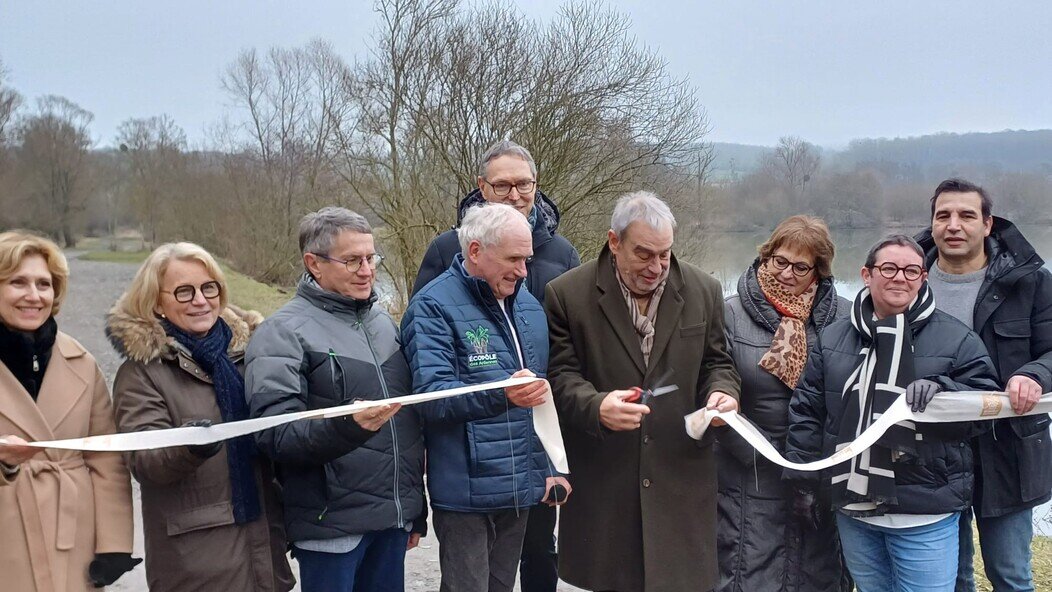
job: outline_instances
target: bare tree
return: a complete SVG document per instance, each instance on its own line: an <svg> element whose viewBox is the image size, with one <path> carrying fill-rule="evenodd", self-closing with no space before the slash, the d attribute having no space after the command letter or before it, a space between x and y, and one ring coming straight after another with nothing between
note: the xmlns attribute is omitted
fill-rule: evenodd
<svg viewBox="0 0 1052 592"><path fill-rule="evenodd" d="M371 59L361 62L347 80L348 108L335 130L339 139L333 161L343 180L382 222L395 288L404 303L422 255L433 235L455 223L456 203L474 187L478 160L487 146L507 136L528 147L538 162L540 187L557 201L563 214L561 230L588 256L598 248L614 196L643 182L693 179L695 149L707 131L706 120L691 86L668 75L665 63L654 52L640 46L629 33L629 19L592 1L567 4L551 24L541 27L510 6L497 4L463 7L455 0L381 0L375 4L381 22Z"/></svg>
<svg viewBox="0 0 1052 592"><path fill-rule="evenodd" d="M137 215L143 236L152 244L157 244L160 227L165 216L179 213L171 207L178 202L179 183L183 176L186 145L186 135L168 115L143 119L130 119L123 122L118 129L117 140L122 157L127 163L130 181L126 187L129 204Z"/></svg>
<svg viewBox="0 0 1052 592"><path fill-rule="evenodd" d="M4 65L2 59L0 59L0 149L4 145L9 127L17 110L21 106L22 100L21 95L15 90L7 84L8 71Z"/></svg>
<svg viewBox="0 0 1052 592"><path fill-rule="evenodd" d="M93 119L92 114L66 98L49 95L37 100L37 112L24 120L18 130L20 145L17 151L19 166L26 177L32 201L37 207L35 219L44 221L44 228L54 236L66 247L75 244L75 228L88 191L85 181L86 171L86 156L93 143L88 128Z"/></svg>
<svg viewBox="0 0 1052 592"><path fill-rule="evenodd" d="M815 146L795 136L782 136L774 150L765 155L761 164L762 168L770 174L786 183L791 190L794 200L791 205L796 209L801 208L807 188L819 168L821 159Z"/></svg>
<svg viewBox="0 0 1052 592"><path fill-rule="evenodd" d="M439 163L442 153L432 150L433 144L421 127L419 105L428 100L424 95L438 66L436 58L444 41L437 33L448 29L454 15L455 1L382 0L375 6L381 18L371 59L363 62L343 81L347 107L334 129L337 141L333 157L334 170L353 193L382 224L377 230L387 255L386 270L391 277L396 299L391 307L397 311L405 307L421 256L432 237L452 219L452 209L436 198L456 186L457 178Z"/></svg>
<svg viewBox="0 0 1052 592"><path fill-rule="evenodd" d="M331 126L339 120L341 88L347 67L325 42L315 41L302 48L287 49L273 48L263 55L254 50L243 51L222 76L221 84L238 108L237 119L221 130L220 140L226 155L223 163L229 183L229 198L233 200L244 235L230 234L225 247L232 256L258 277L270 280L287 279L295 270L295 223L302 214L321 203L342 201L332 180L328 163L332 137Z"/></svg>

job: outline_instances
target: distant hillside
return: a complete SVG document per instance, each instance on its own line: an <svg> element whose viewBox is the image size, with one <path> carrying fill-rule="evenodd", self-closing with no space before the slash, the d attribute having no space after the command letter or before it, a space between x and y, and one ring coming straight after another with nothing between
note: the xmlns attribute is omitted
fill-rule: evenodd
<svg viewBox="0 0 1052 592"><path fill-rule="evenodd" d="M921 169L971 166L999 168L1006 171L1029 172L1052 174L1052 130L1018 131L1007 130L993 133L944 133L915 137L888 139L884 138L853 140L846 150L835 153L827 153L828 157L837 164L846 168L881 162L892 162Z"/></svg>
<svg viewBox="0 0 1052 592"><path fill-rule="evenodd" d="M1052 130L1007 130L993 133L945 133L893 139L883 138L852 140L844 150L820 149L823 169L849 171L861 167L889 170L889 165L902 175L904 171L912 171L912 177L924 177L929 171L937 176L958 170L994 172L998 171L1032 173L1052 176ZM712 166L712 180L719 182L734 181L758 169L763 154L773 148L763 146L722 142L714 142L713 146L715 159Z"/></svg>

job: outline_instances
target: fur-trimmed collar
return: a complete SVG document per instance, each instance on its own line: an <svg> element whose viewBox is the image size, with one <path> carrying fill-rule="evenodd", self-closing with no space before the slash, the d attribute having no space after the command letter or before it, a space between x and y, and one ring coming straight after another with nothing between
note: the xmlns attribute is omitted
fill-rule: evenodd
<svg viewBox="0 0 1052 592"><path fill-rule="evenodd" d="M174 340L167 335L159 319L144 319L132 316L118 309L119 302L107 315L106 332L107 336L114 347L123 357L139 362L146 363L162 358L171 359L177 355L177 347ZM228 350L231 355L243 353L254 330L263 320L263 316L255 311L247 311L228 304L221 314L221 318L229 325L233 334Z"/></svg>

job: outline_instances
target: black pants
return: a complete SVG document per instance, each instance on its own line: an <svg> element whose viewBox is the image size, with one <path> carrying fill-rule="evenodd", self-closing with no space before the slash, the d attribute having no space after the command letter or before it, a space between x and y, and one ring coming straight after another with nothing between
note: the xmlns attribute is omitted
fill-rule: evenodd
<svg viewBox="0 0 1052 592"><path fill-rule="evenodd" d="M439 545L441 577L440 592L510 592L514 589L517 559L521 554L522 543L529 511L504 510L485 513L455 512L435 509L432 514L432 522Z"/></svg>
<svg viewBox="0 0 1052 592"><path fill-rule="evenodd" d="M558 567L554 533L557 517L556 508L541 503L530 508L522 550L520 570L520 583L522 592L555 592L558 581Z"/></svg>

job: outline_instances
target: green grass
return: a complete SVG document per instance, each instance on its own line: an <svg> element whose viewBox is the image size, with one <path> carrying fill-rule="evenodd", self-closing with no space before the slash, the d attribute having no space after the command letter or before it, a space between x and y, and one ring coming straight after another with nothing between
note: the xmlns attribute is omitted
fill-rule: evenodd
<svg viewBox="0 0 1052 592"><path fill-rule="evenodd" d="M1040 591L1052 590L1052 537L1035 535L1032 541L1032 564L1034 589ZM976 551L974 559L974 569L976 585L976 590L982 592L990 592L994 589L985 577L984 567L979 547L978 533L973 524L973 539Z"/></svg>
<svg viewBox="0 0 1052 592"><path fill-rule="evenodd" d="M287 302L292 297L292 290L273 286L260 282L231 268L227 263L220 263L226 277L232 303L244 309L255 310L267 317ZM78 258L87 261L129 264L142 264L150 251L128 251L90 250Z"/></svg>
<svg viewBox="0 0 1052 592"><path fill-rule="evenodd" d="M242 308L258 311L265 316L271 315L287 302L292 296L293 289L280 288L263 283L232 269L225 263L220 263L225 274L233 303Z"/></svg>

